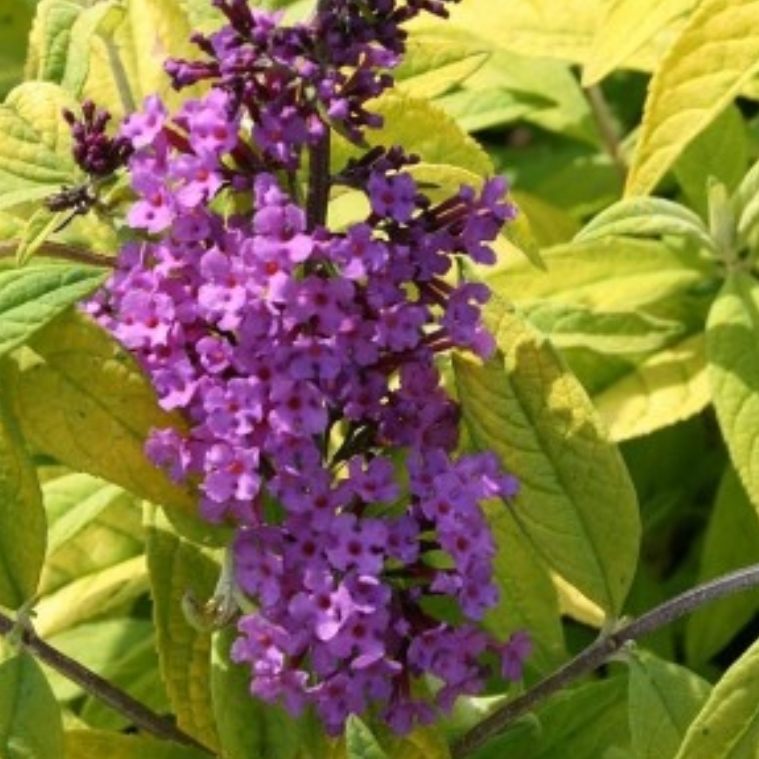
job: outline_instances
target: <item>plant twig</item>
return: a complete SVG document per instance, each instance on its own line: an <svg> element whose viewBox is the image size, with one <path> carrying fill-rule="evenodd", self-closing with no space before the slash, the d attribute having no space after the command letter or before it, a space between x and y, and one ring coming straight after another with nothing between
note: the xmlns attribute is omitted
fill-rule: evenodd
<svg viewBox="0 0 759 759"><path fill-rule="evenodd" d="M602 636L568 663L520 696L498 708L456 742L451 751L452 759L461 759L503 731L518 718L555 693L566 687L580 676L593 670L610 660L617 652L628 644L664 626L710 602L759 585L759 565L753 565L720 577L685 592L665 602L635 619Z"/></svg>
<svg viewBox="0 0 759 759"><path fill-rule="evenodd" d="M37 250L37 255L79 263L109 268L114 268L116 262L115 258L92 252L82 248L58 242L47 241ZM4 258L15 257L16 251L20 244L20 240L12 239L0 242L0 259Z"/></svg>
<svg viewBox="0 0 759 759"><path fill-rule="evenodd" d="M308 185L308 191L306 207L308 229L312 230L318 225L324 224L326 220L329 197L330 183L330 145L331 135L328 128L323 138L314 146L310 148L310 159Z"/></svg>
<svg viewBox="0 0 759 759"><path fill-rule="evenodd" d="M31 630L22 628L20 642L23 647L41 661L125 717L139 729L158 738L193 747L203 751L210 756L216 756L211 750L180 729L169 720L155 713L147 707L84 666L43 641ZM18 632L18 624L0 612L0 635L9 636Z"/></svg>
<svg viewBox="0 0 759 759"><path fill-rule="evenodd" d="M621 147L616 124L602 91L598 85L594 85L585 89L586 97L606 150L619 173L624 184L626 180L628 169L621 151Z"/></svg>

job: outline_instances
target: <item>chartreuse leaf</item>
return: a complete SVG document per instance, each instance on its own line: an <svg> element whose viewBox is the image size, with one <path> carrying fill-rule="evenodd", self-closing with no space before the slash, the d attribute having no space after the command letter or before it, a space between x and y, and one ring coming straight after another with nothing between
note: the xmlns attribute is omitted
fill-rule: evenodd
<svg viewBox="0 0 759 759"><path fill-rule="evenodd" d="M593 406L577 380L563 365L548 342L504 306L498 298L486 311L487 322L500 350L486 364L461 354L453 362L463 416L477 448L496 451L507 470L516 476L522 485L512 511L535 547L562 576L613 617L619 612L635 572L640 529L635 492L618 450L608 440Z"/></svg>
<svg viewBox="0 0 759 759"><path fill-rule="evenodd" d="M15 88L0 107L0 196L5 207L12 203L25 201L38 196L44 190L46 194L52 194L65 184L74 184L80 176L71 154L71 139L67 125L60 115L64 107L72 108L76 105L72 97L54 84L41 82L27 82Z"/></svg>
<svg viewBox="0 0 759 759"><path fill-rule="evenodd" d="M729 466L723 476L706 531L701 551L698 579L700 583L759 561L759 520L756 507L751 504L734 470ZM721 650L754 618L759 602L759 590L749 590L720 600L698 610L688 618L686 625L685 649L688 661L696 665L705 663Z"/></svg>
<svg viewBox="0 0 759 759"><path fill-rule="evenodd" d="M34 466L29 457L15 420L7 406L4 392L0 392L0 606L16 609L32 598L36 592L45 555L47 528L41 493Z"/></svg>
<svg viewBox="0 0 759 759"><path fill-rule="evenodd" d="M64 739L60 710L50 687L38 664L30 654L24 651L0 664L0 755L5 759L64 759Z"/></svg>
<svg viewBox="0 0 759 759"><path fill-rule="evenodd" d="M345 736L347 755L348 759L388 759L387 754L383 750L369 728L356 715L351 715L348 720L346 727L346 732Z"/></svg>
<svg viewBox="0 0 759 759"><path fill-rule="evenodd" d="M300 725L281 706L265 704L250 695L251 674L248 666L234 663L230 659L230 648L236 634L235 629L225 628L215 634L212 661L212 678L213 710L223 755L227 759L250 759L254 757L266 757L270 759L295 759L299 752L301 742Z"/></svg>
<svg viewBox="0 0 759 759"><path fill-rule="evenodd" d="M412 97L434 98L454 88L480 67L489 55L488 46L478 42L469 35L460 31L443 27L437 31L416 33L409 38L403 61L394 74L399 89Z"/></svg>
<svg viewBox="0 0 759 759"><path fill-rule="evenodd" d="M183 613L183 600L189 592L202 603L212 598L220 567L195 545L177 536L166 522L156 515L149 525L147 537L147 553L161 673L169 695L178 726L205 745L217 750L219 745L213 718L213 709L210 689L211 659L211 633L199 631L188 622Z"/></svg>
<svg viewBox="0 0 759 759"><path fill-rule="evenodd" d="M673 759L689 726L705 702L710 692L710 685L690 670L643 652L636 652L629 660L629 719L632 745L636 759Z"/></svg>
<svg viewBox="0 0 759 759"><path fill-rule="evenodd" d="M614 70L620 67L637 51L660 31L670 26L671 22L691 9L698 0L617 0L606 4L605 12L601 14L583 70L582 79L583 86L589 87L599 82Z"/></svg>
<svg viewBox="0 0 759 759"><path fill-rule="evenodd" d="M625 198L594 217L575 237L575 242L582 242L612 236L659 237L666 235L680 235L694 239L708 249L716 250L714 243L702 221L698 215L676 202L658 198L633 198Z"/></svg>
<svg viewBox="0 0 759 759"><path fill-rule="evenodd" d="M752 248L756 256L759 230L759 161L757 161L742 179L731 200L737 221L737 232L742 242Z"/></svg>
<svg viewBox="0 0 759 759"><path fill-rule="evenodd" d="M121 348L101 329L84 316L72 311L64 315L37 334L29 344L34 353L16 372L8 389L17 408L24 435L34 449L51 456L70 467L106 479L156 503L195 513L195 500L191 492L172 483L164 473L149 462L144 453L145 440L151 428L181 425L179 419L161 411L148 381L125 350Z"/></svg>
<svg viewBox="0 0 759 759"><path fill-rule="evenodd" d="M62 73L65 69L72 26L84 10L84 3L79 0L39 0L29 39L26 63L26 79L39 80L61 83Z"/></svg>
<svg viewBox="0 0 759 759"><path fill-rule="evenodd" d="M689 18L682 32L663 59L650 84L640 136L632 161L625 191L627 195L641 195L649 193L686 147L732 100L747 81L759 71L759 31L754 23L759 7L758 0L702 0Z"/></svg>
<svg viewBox="0 0 759 759"><path fill-rule="evenodd" d="M25 342L69 306L85 297L96 289L107 278L107 272L97 267L66 263L35 263L28 266L0 272L0 355L4 355Z"/></svg>
<svg viewBox="0 0 759 759"><path fill-rule="evenodd" d="M732 272L728 277L709 314L706 336L706 349L709 376L718 420L734 465L753 504L759 509L759 283L750 276L741 272Z"/></svg>
<svg viewBox="0 0 759 759"><path fill-rule="evenodd" d="M595 406L608 427L611 438L618 442L644 435L688 418L702 411L711 401L711 392L707 376L703 333L699 333L688 337L655 353L638 364L629 372L593 396Z"/></svg>
<svg viewBox="0 0 759 759"><path fill-rule="evenodd" d="M690 726L674 759L756 759L759 742L759 641L757 641L731 666L712 690L708 699Z"/></svg>
<svg viewBox="0 0 759 759"><path fill-rule="evenodd" d="M466 169L478 176L493 174L492 163L486 152L456 124L454 120L438 107L428 101L393 93L373 101L371 110L384 118L384 125L378 129L369 130L364 136L369 146L403 145L407 151L423 157L426 163L457 167ZM333 165L342 169L350 156L357 155L357 149L343 139L336 139L333 154Z"/></svg>
<svg viewBox="0 0 759 759"><path fill-rule="evenodd" d="M98 730L73 730L65 732L65 759L93 759L93 757L108 757L108 759L208 759L207 753L189 746L183 746L167 741L162 741L143 735L126 735Z"/></svg>

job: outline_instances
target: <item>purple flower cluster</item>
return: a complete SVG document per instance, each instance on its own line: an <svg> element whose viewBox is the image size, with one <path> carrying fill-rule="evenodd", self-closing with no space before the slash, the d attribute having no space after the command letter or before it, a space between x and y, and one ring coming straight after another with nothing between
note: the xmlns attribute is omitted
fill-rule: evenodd
<svg viewBox="0 0 759 759"><path fill-rule="evenodd" d="M187 437L170 428L152 432L147 453L177 479L198 482L203 517L236 526L234 549L237 585L257 603L257 611L241 617L233 657L251 667L251 692L266 700L282 700L294 714L311 705L331 732L340 732L348 716L374 706L398 732L434 718L436 709L415 695L414 681L429 674L439 684L434 707L447 710L458 695L479 692L494 660L506 678L518 678L530 642L523 633L499 643L475 626L499 597L491 575L495 546L479 503L488 498L512 498L518 486L491 454L457 455L459 408L443 389L436 357L455 346L488 357L495 345L479 319L488 288L450 276L458 255L484 264L495 260L490 244L513 213L501 178L488 179L479 192L467 187L437 205L424 196L407 167L415 161L399 148L373 150L332 178L366 193L368 216L340 231L312 222L294 190L292 162L315 127L328 130L340 97L350 104L339 116L346 130L368 123L349 94L373 92L387 84L373 72L400 52L397 23L422 7L440 12L438 2L377 2L371 12L361 2L335 0L309 24L284 30L275 15L249 9L244 2L219 2L231 24L201 44L214 56L215 64L174 64L171 71L185 83L209 67L217 83L203 99L187 101L173 117L155 97L121 129L134 148L129 167L136 199L127 221L146 236L124 246L115 275L91 306L92 311L139 360L152 379L163 408L182 410L191 424ZM309 56L316 56L326 89L316 88ZM281 94L280 100L260 100L263 84Z"/></svg>

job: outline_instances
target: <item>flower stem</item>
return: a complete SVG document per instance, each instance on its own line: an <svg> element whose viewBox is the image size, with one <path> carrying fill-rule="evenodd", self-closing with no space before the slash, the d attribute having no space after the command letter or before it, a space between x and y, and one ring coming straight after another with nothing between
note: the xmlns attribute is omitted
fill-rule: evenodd
<svg viewBox="0 0 759 759"><path fill-rule="evenodd" d="M635 619L601 636L573 659L520 696L500 707L469 731L454 744L451 753L452 759L462 759L469 754L503 731L517 719L558 691L562 690L579 677L608 662L617 652L628 644L670 623L712 601L759 585L759 563L720 577L683 593L665 602Z"/></svg>
<svg viewBox="0 0 759 759"><path fill-rule="evenodd" d="M308 187L308 193L306 205L307 227L311 232L315 227L326 223L330 185L330 144L331 134L328 128L321 140L310 149L310 156Z"/></svg>
<svg viewBox="0 0 759 759"><path fill-rule="evenodd" d="M0 634L6 637L17 635L19 644L42 662L82 688L125 717L137 728L158 738L193 747L202 750L210 756L216 756L212 751L178 728L172 722L157 714L129 695L79 663L43 641L30 628L22 627L19 636L19 625L10 618L0 612Z"/></svg>
<svg viewBox="0 0 759 759"><path fill-rule="evenodd" d="M107 268L115 268L116 258L92 252L82 248L62 243L47 241L40 246L36 255L40 256ZM21 241L12 239L0 242L0 259L14 257Z"/></svg>
<svg viewBox="0 0 759 759"><path fill-rule="evenodd" d="M593 85L585 90L587 100L607 152L621 177L623 184L626 179L628 170L621 149L616 123L601 89L598 85Z"/></svg>

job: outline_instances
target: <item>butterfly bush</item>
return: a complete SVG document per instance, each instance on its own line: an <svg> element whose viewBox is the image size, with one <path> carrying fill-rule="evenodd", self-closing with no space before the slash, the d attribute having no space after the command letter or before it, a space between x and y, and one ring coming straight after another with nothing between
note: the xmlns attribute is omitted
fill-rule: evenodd
<svg viewBox="0 0 759 759"><path fill-rule="evenodd" d="M402 23L423 11L445 16L445 3L432 0L333 0L321 3L309 21L285 26L281 14L251 8L245 0L216 0L227 21L217 33L194 36L203 59L169 61L166 68L177 89L207 81L207 95L187 100L174 114L155 95L124 123L115 145L103 137L104 118L90 114L74 139L90 165L99 166L117 154L126 160L135 197L127 224L139 233L122 248L114 275L88 308L136 356L155 386L162 407L184 413L190 430L154 429L147 444L148 457L178 480L197 484L203 518L235 527L233 550L236 583L256 610L240 614L232 658L250 669L252 695L284 704L294 715L313 707L330 733L339 733L349 715L371 709L400 733L432 720L460 695L479 692L494 668L516 680L531 644L523 632L499 642L477 624L499 599L492 566L496 548L480 504L486 499L514 497L518 485L491 453L458 454L459 409L440 381L439 357L455 347L487 359L495 344L479 318L489 290L457 276L457 258L488 265L496 259L490 244L513 214L503 178L489 178L480 189L465 186L443 202L430 201L413 177L416 158L397 146L370 149L330 173L329 140L335 131L360 146L365 131L382 123L366 104L393 84L389 73L405 51ZM331 190L358 193L367 199L365 217L337 230L326 223L326 200ZM434 686L431 700L419 695L425 675Z"/></svg>

